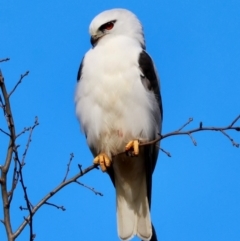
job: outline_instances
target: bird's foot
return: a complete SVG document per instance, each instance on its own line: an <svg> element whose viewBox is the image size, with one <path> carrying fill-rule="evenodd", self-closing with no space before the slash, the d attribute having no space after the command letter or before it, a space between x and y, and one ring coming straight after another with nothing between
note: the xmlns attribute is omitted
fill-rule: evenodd
<svg viewBox="0 0 240 241"><path fill-rule="evenodd" d="M111 164L111 160L105 153L101 153L95 157L93 161L94 164L99 164L101 168L102 171L105 172L106 172L108 166L109 168Z"/></svg>
<svg viewBox="0 0 240 241"><path fill-rule="evenodd" d="M132 148L133 152L130 154L137 156L139 153L139 140L131 140L131 142L130 140L126 146L125 145L125 150L128 151L130 151Z"/></svg>

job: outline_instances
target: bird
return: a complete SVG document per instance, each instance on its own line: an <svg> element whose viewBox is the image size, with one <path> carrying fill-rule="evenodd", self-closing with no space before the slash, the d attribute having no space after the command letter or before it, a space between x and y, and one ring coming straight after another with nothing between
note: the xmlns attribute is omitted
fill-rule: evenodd
<svg viewBox="0 0 240 241"><path fill-rule="evenodd" d="M100 166L102 171L108 173L116 191L117 219L117 225L118 235L121 240L126 241L136 236L145 241L157 241L157 235L151 221L150 209L151 205L152 177L157 161L159 149L158 145L148 143L155 140L161 135L163 112L159 78L154 62L146 50L145 42L142 24L135 14L126 9L117 8L104 11L95 16L89 26L92 46L82 59L77 76L77 84L75 92L75 103L76 115L80 123L81 128L86 137L87 143L93 155L93 163Z"/></svg>

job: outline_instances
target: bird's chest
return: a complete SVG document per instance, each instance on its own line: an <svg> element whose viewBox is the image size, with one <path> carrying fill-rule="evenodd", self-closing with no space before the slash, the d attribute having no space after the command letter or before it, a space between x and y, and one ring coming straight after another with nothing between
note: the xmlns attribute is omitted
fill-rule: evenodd
<svg viewBox="0 0 240 241"><path fill-rule="evenodd" d="M86 64L91 61L91 68L85 69L83 73L84 74L82 83L83 93L85 89L85 97L91 99L92 104L101 111L101 117L109 126L109 120L113 125L112 121L117 122L117 119L122 118L125 112L124 110L130 109L132 102L137 101L135 97L135 90L142 87L140 76L140 72L137 59L137 53L130 55L126 50L118 48L116 49L111 48L104 51L100 49L86 59Z"/></svg>
<svg viewBox="0 0 240 241"><path fill-rule="evenodd" d="M113 50L111 48L103 52L99 51L93 51L88 54L84 61L85 68L83 68L81 80L77 88L77 113L85 133L86 133L89 145L99 150L105 149L106 145L112 154L119 152L130 139L136 138L143 133L143 126L146 126L146 120L145 116L149 116L148 109L145 105L148 101L145 90L141 82L140 74L141 74L138 64L138 57L139 51L133 51L130 55L128 51L123 49Z"/></svg>

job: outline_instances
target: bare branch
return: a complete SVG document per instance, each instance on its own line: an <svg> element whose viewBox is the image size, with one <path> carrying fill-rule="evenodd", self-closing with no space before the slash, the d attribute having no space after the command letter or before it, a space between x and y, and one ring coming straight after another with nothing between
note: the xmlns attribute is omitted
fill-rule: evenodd
<svg viewBox="0 0 240 241"><path fill-rule="evenodd" d="M4 164L1 168L1 192L2 196L3 206L4 224L8 238L8 240L13 240L13 234L11 224L10 208L10 204L8 199L7 182L7 176L10 166L12 158L13 153L13 149L15 146L15 139L16 137L15 132L15 128L12 114L11 107L8 96L6 88L4 81L4 78L1 71L0 72L0 86L3 98L5 103L4 104L2 98L0 98L0 100L3 110L6 121L8 126L9 132L9 142L8 146L5 160Z"/></svg>
<svg viewBox="0 0 240 241"><path fill-rule="evenodd" d="M62 182L54 189L50 192L41 200L39 202L32 210L32 217L37 212L39 208L43 205L53 196L59 191L66 186L72 183L76 180L94 169L98 168L96 167L98 166L94 164L86 168L79 173L64 182ZM30 220L30 216L28 216L16 231L13 235L14 238L17 238L28 223Z"/></svg>
<svg viewBox="0 0 240 241"><path fill-rule="evenodd" d="M16 135L16 139L21 136L21 135L26 133L28 130L29 132L32 127L28 127L26 128L25 126L24 128L20 133Z"/></svg>
<svg viewBox="0 0 240 241"><path fill-rule="evenodd" d="M193 121L193 118L189 118L188 122L185 123L182 127L177 130L177 132L179 132L191 122Z"/></svg>
<svg viewBox="0 0 240 241"><path fill-rule="evenodd" d="M65 176L63 180L63 182L65 182L67 177L70 170L70 166L72 161L74 157L74 155L72 152L70 155L69 163L67 165L67 170Z"/></svg>
<svg viewBox="0 0 240 241"><path fill-rule="evenodd" d="M30 145L31 140L32 141L31 137L32 139L32 134L35 127L39 125L38 118L39 117L35 117L34 125L31 127L30 127L28 140L26 146L26 147L22 156L21 166L22 165L26 164L25 163L25 159Z"/></svg>
<svg viewBox="0 0 240 241"><path fill-rule="evenodd" d="M29 199L27 191L27 187L25 186L23 176L22 169L23 165L20 161L19 159L17 150L14 149L15 158L14 159L18 162L19 168L20 181L24 194L24 198L26 202L27 208L29 212L29 218L28 222L30 231L30 240L32 240L33 234L33 220L32 205Z"/></svg>
<svg viewBox="0 0 240 241"><path fill-rule="evenodd" d="M81 175L83 173L82 169L82 165L80 164L78 164L78 168L79 168Z"/></svg>
<svg viewBox="0 0 240 241"><path fill-rule="evenodd" d="M8 98L10 98L10 97L14 92L20 83L22 82L23 78L29 74L29 71L26 71L25 73L21 75L19 80L16 84L11 92L9 93Z"/></svg>
<svg viewBox="0 0 240 241"><path fill-rule="evenodd" d="M19 170L17 170L17 168L18 164L16 160L14 160L14 168L12 181L12 185L11 189L8 194L9 198L9 204L10 206L14 193L14 191L17 185L19 178Z"/></svg>
<svg viewBox="0 0 240 241"><path fill-rule="evenodd" d="M19 208L21 211L24 210L28 210L28 208L20 206Z"/></svg>
<svg viewBox="0 0 240 241"><path fill-rule="evenodd" d="M188 133L188 135L191 139L194 145L197 146L197 143L191 134L192 133Z"/></svg>
<svg viewBox="0 0 240 241"><path fill-rule="evenodd" d="M22 80L29 72L24 73L26 74L21 75L20 79L11 92L8 95L6 88L3 76L0 70L0 84L3 100L1 96L0 101L8 127L9 131L8 135L9 137L9 145L7 149L7 154L4 165L1 168L1 187L2 197L4 209L4 223L7 235L9 240L13 240L15 239L14 235L12 231L10 216L10 205L13 197L13 193L16 187L19 177L23 190L25 199L29 213L29 218L28 222L30 229L30 240L33 240L35 236L32 230L32 206L29 200L23 178L22 169L23 166L20 161L18 155L18 147L15 142L16 140L16 135L14 121L11 109L9 98L16 89L19 84L20 84ZM14 167L12 187L10 192L7 191L7 177L11 162L13 154L14 152L15 167ZM28 142L23 156L23 164L31 139L32 131L38 124L37 117L33 126L30 131ZM17 170L17 162L19 166L19 170Z"/></svg>
<svg viewBox="0 0 240 241"><path fill-rule="evenodd" d="M63 206L59 206L52 203L46 202L44 203L47 205L48 205L56 207L58 209L62 209L60 210L64 211L67 209Z"/></svg>
<svg viewBox="0 0 240 241"><path fill-rule="evenodd" d="M203 127L202 122L200 123L199 128L191 129L193 130L183 131L179 131L179 129L175 131L171 132L168 133L163 135L159 135L160 137L152 141L144 143L140 143L140 146L148 145L157 143L159 141L171 136L182 135L189 135L193 142L195 146L197 142L193 139L191 137L192 132L193 133L201 131L217 131L221 132L225 130L231 130L240 131L240 126L232 126L240 119L240 115L238 115L230 125L223 127ZM233 145L237 147L239 146L235 145ZM183 125L186 126L186 125L187 124ZM180 129L182 129L181 127ZM188 125L188 122L187 123Z"/></svg>
<svg viewBox="0 0 240 241"><path fill-rule="evenodd" d="M2 99L1 94L0 97L0 106L3 110L4 111L5 106ZM5 116L5 111L4 114Z"/></svg>
<svg viewBox="0 0 240 241"><path fill-rule="evenodd" d="M161 149L159 145L156 145L159 149L169 157L171 157L171 156L170 152L165 151L162 147Z"/></svg>
<svg viewBox="0 0 240 241"><path fill-rule="evenodd" d="M240 115L236 117L230 125L230 127L234 127L232 126L240 119ZM239 127L237 131L240 131Z"/></svg>
<svg viewBox="0 0 240 241"><path fill-rule="evenodd" d="M102 193L97 191L92 187L90 187L82 183L77 180L75 180L76 183L90 190L96 194L96 195L103 196L103 194Z"/></svg>
<svg viewBox="0 0 240 241"><path fill-rule="evenodd" d="M10 137L10 134L5 131L4 130L0 128L0 131Z"/></svg>
<svg viewBox="0 0 240 241"><path fill-rule="evenodd" d="M234 141L225 131L221 130L220 129L221 133L222 133L232 142L233 146L239 147L239 144Z"/></svg>
<svg viewBox="0 0 240 241"><path fill-rule="evenodd" d="M4 59L0 59L0 64L2 62L6 62L10 60L10 58L6 58Z"/></svg>

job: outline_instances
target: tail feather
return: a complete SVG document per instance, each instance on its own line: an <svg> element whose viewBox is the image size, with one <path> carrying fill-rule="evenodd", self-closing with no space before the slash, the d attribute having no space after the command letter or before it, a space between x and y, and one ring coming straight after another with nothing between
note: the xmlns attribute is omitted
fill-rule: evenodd
<svg viewBox="0 0 240 241"><path fill-rule="evenodd" d="M114 172L117 201L117 212L118 232L120 239L126 241L131 239L135 234L141 239L145 241L149 241L152 236L152 228L149 207L147 191L146 178L146 173L144 159L140 158L140 154L137 158L131 158L126 160L122 159L114 160L113 164Z"/></svg>

